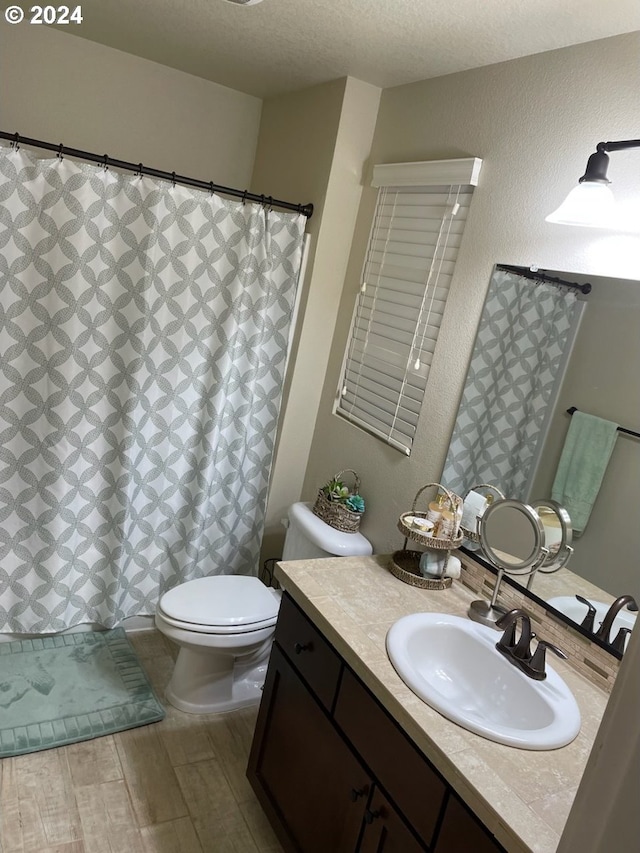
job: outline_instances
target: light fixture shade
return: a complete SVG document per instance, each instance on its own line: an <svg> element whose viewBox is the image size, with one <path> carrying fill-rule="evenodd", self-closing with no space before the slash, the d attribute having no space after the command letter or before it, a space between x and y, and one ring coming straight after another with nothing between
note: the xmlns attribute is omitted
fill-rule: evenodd
<svg viewBox="0 0 640 853"><path fill-rule="evenodd" d="M606 183L585 181L570 191L563 203L545 218L547 222L578 226L602 228L611 228L616 226L615 198Z"/></svg>

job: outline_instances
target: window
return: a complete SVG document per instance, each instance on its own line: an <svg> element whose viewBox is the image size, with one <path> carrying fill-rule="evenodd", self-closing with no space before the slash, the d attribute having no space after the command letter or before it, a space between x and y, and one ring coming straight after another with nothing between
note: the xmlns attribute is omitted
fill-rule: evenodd
<svg viewBox="0 0 640 853"><path fill-rule="evenodd" d="M470 159L382 165L374 168L373 185L378 187L378 197L347 349L334 412L375 435L406 454L410 454L442 317L473 190L478 180L482 160Z"/></svg>

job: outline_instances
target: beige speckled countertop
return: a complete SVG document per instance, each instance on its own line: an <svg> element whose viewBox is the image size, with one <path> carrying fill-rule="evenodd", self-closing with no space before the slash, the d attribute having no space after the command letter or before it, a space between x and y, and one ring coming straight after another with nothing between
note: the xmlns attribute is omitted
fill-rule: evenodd
<svg viewBox="0 0 640 853"><path fill-rule="evenodd" d="M417 611L444 612L465 616L473 596L456 581L449 590L435 592L412 587L393 577L385 567L388 558L375 556L293 561L279 564L275 572L279 581L420 749L510 853L555 853L607 701L608 695L582 677L565 662L553 660L553 666L571 688L582 712L582 728L577 738L565 748L548 751L528 751L501 745L469 732L438 713L412 693L396 673L387 656L384 643L387 631L398 618Z"/></svg>

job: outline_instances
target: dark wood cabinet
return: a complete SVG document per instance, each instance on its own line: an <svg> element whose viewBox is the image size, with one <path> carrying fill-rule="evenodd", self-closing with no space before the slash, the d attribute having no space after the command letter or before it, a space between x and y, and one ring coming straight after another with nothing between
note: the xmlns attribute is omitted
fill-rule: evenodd
<svg viewBox="0 0 640 853"><path fill-rule="evenodd" d="M358 849L359 853L424 853L425 848L408 828L403 819L390 803L379 788L375 787L369 805L364 814L364 827L361 843Z"/></svg>
<svg viewBox="0 0 640 853"><path fill-rule="evenodd" d="M476 819L378 701L357 678L325 638L288 595L284 595L249 761L247 775L284 848L292 853L459 853L469 849L477 853L500 853L504 850Z"/></svg>
<svg viewBox="0 0 640 853"><path fill-rule="evenodd" d="M278 647L274 645L260 714L266 721L264 736L251 760L254 776L268 802L270 815L288 830L292 849L306 853L323 853L356 850L363 817L363 804L367 802L372 785L371 780L337 732L322 709Z"/></svg>
<svg viewBox="0 0 640 853"><path fill-rule="evenodd" d="M446 784L401 730L350 670L345 669L335 707L334 720L358 754L364 757L374 776L382 782L385 790L395 803L401 805L403 814L417 834L427 845L431 844L446 792Z"/></svg>
<svg viewBox="0 0 640 853"><path fill-rule="evenodd" d="M435 848L435 853L462 853L462 851L473 850L473 853L495 853L495 851L503 849L488 832L480 822L455 795L451 794L449 798Z"/></svg>

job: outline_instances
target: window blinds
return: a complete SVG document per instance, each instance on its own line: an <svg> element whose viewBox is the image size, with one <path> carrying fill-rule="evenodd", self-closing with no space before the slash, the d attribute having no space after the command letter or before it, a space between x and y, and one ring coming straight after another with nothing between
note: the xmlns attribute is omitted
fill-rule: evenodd
<svg viewBox="0 0 640 853"><path fill-rule="evenodd" d="M406 454L410 454L452 276L473 190L478 177L481 161L473 158L467 160L385 165L374 169L374 184L380 187L335 408L336 413L377 436Z"/></svg>

